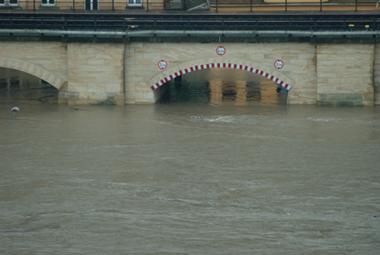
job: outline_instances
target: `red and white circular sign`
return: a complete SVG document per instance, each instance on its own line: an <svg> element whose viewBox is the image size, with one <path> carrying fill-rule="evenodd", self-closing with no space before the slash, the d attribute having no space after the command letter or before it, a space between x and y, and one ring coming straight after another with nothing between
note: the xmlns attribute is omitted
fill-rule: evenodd
<svg viewBox="0 0 380 255"><path fill-rule="evenodd" d="M274 67L279 70L283 68L284 66L284 61L280 59L276 59L274 63Z"/></svg>
<svg viewBox="0 0 380 255"><path fill-rule="evenodd" d="M159 62L158 60L157 67L158 67L160 71L165 71L163 70L167 69L168 65L168 62L165 60L160 60Z"/></svg>
<svg viewBox="0 0 380 255"><path fill-rule="evenodd" d="M222 45L218 45L220 46L217 46L216 50L216 54L220 56L222 56L226 54L226 48Z"/></svg>

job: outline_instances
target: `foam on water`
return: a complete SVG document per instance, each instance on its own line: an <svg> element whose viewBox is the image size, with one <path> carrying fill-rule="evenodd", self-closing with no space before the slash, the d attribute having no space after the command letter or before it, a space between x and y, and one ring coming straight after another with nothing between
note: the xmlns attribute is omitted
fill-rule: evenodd
<svg viewBox="0 0 380 255"><path fill-rule="evenodd" d="M336 122L340 121L340 119L334 118L323 118L319 117L321 118L313 117L308 117L307 120L314 122L324 122L322 123Z"/></svg>
<svg viewBox="0 0 380 255"><path fill-rule="evenodd" d="M232 116L190 116L191 121L196 122L201 122L218 123L232 123L236 121L236 119Z"/></svg>

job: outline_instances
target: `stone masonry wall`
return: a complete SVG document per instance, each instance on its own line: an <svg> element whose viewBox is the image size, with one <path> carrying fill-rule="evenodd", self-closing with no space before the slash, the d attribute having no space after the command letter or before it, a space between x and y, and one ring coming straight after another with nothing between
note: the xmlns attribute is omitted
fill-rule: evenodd
<svg viewBox="0 0 380 255"><path fill-rule="evenodd" d="M100 43L68 43L68 86L66 90L62 95L69 104L124 104L123 88L124 50L124 44Z"/></svg>
<svg viewBox="0 0 380 255"><path fill-rule="evenodd" d="M365 105L380 104L380 45L366 44L328 44L316 45L305 43L223 43L227 53L222 56L216 54L217 43L152 43L134 42L126 44L120 43L72 43L50 42L0 42L0 67L9 68L31 74L48 82L60 90L60 102L74 104L94 104L154 103L156 99L151 87L163 78L176 72L197 65L215 63L228 63L245 65L260 69L290 84L292 88L288 95L288 104L313 104L317 102L321 104L350 105ZM165 60L168 64L165 70L160 70L156 64L161 60ZM283 68L279 70L273 65L277 58L284 62Z"/></svg>
<svg viewBox="0 0 380 255"><path fill-rule="evenodd" d="M67 61L66 46L64 43L54 42L0 42L0 67L4 67L25 72L47 81L59 89L67 80Z"/></svg>
<svg viewBox="0 0 380 255"><path fill-rule="evenodd" d="M374 96L373 83L373 58L374 46L369 44L324 44L317 47L317 68L318 90L318 102L321 104L346 105L372 105Z"/></svg>
<svg viewBox="0 0 380 255"><path fill-rule="evenodd" d="M305 43L259 43L255 44L249 43L224 43L223 45L226 49L226 54L222 56L217 55L215 50L219 44L210 43L206 44L198 43L130 43L126 50L126 71L125 75L126 97L126 103L152 103L156 100L150 87L164 77L197 64L222 63L228 63L248 65L258 69L261 69L290 84L293 88L289 93L288 102L292 104L312 104L316 102L315 46L314 45ZM275 59L282 59L285 64L282 70L277 70L274 66ZM166 60L169 66L163 71L158 70L157 64L161 60Z"/></svg>
<svg viewBox="0 0 380 255"><path fill-rule="evenodd" d="M375 99L375 103L376 105L380 105L380 44L376 44L375 49L374 69L374 85Z"/></svg>

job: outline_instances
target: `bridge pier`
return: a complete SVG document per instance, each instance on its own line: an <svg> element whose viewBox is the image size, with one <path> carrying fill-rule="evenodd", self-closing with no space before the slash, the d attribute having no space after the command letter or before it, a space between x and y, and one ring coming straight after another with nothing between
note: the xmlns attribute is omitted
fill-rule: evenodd
<svg viewBox="0 0 380 255"><path fill-rule="evenodd" d="M210 101L209 99L211 105L219 105L222 103L223 99L223 81L221 80L212 80L210 81L209 81L210 99Z"/></svg>
<svg viewBox="0 0 380 255"><path fill-rule="evenodd" d="M124 44L108 43L68 43L67 47L68 83L65 92L61 94L66 100L68 104L124 104L124 48Z"/></svg>
<svg viewBox="0 0 380 255"><path fill-rule="evenodd" d="M241 81L237 81L235 86L236 88L236 92L235 105L240 106L246 105L247 101L247 82L245 81L239 80Z"/></svg>
<svg viewBox="0 0 380 255"><path fill-rule="evenodd" d="M374 97L375 105L380 105L380 44L376 44L375 48L374 49L374 80Z"/></svg>
<svg viewBox="0 0 380 255"><path fill-rule="evenodd" d="M317 46L317 63L316 67L317 79L317 99L319 104L346 105L374 105L374 85L373 80L374 58L374 44L347 44L343 45L337 44L322 44Z"/></svg>

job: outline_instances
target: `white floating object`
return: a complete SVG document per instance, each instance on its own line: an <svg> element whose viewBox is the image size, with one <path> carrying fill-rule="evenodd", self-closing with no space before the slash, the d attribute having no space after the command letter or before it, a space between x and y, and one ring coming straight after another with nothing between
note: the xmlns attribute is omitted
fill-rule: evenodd
<svg viewBox="0 0 380 255"><path fill-rule="evenodd" d="M20 108L16 106L12 107L10 111L13 112L19 112L20 110Z"/></svg>

